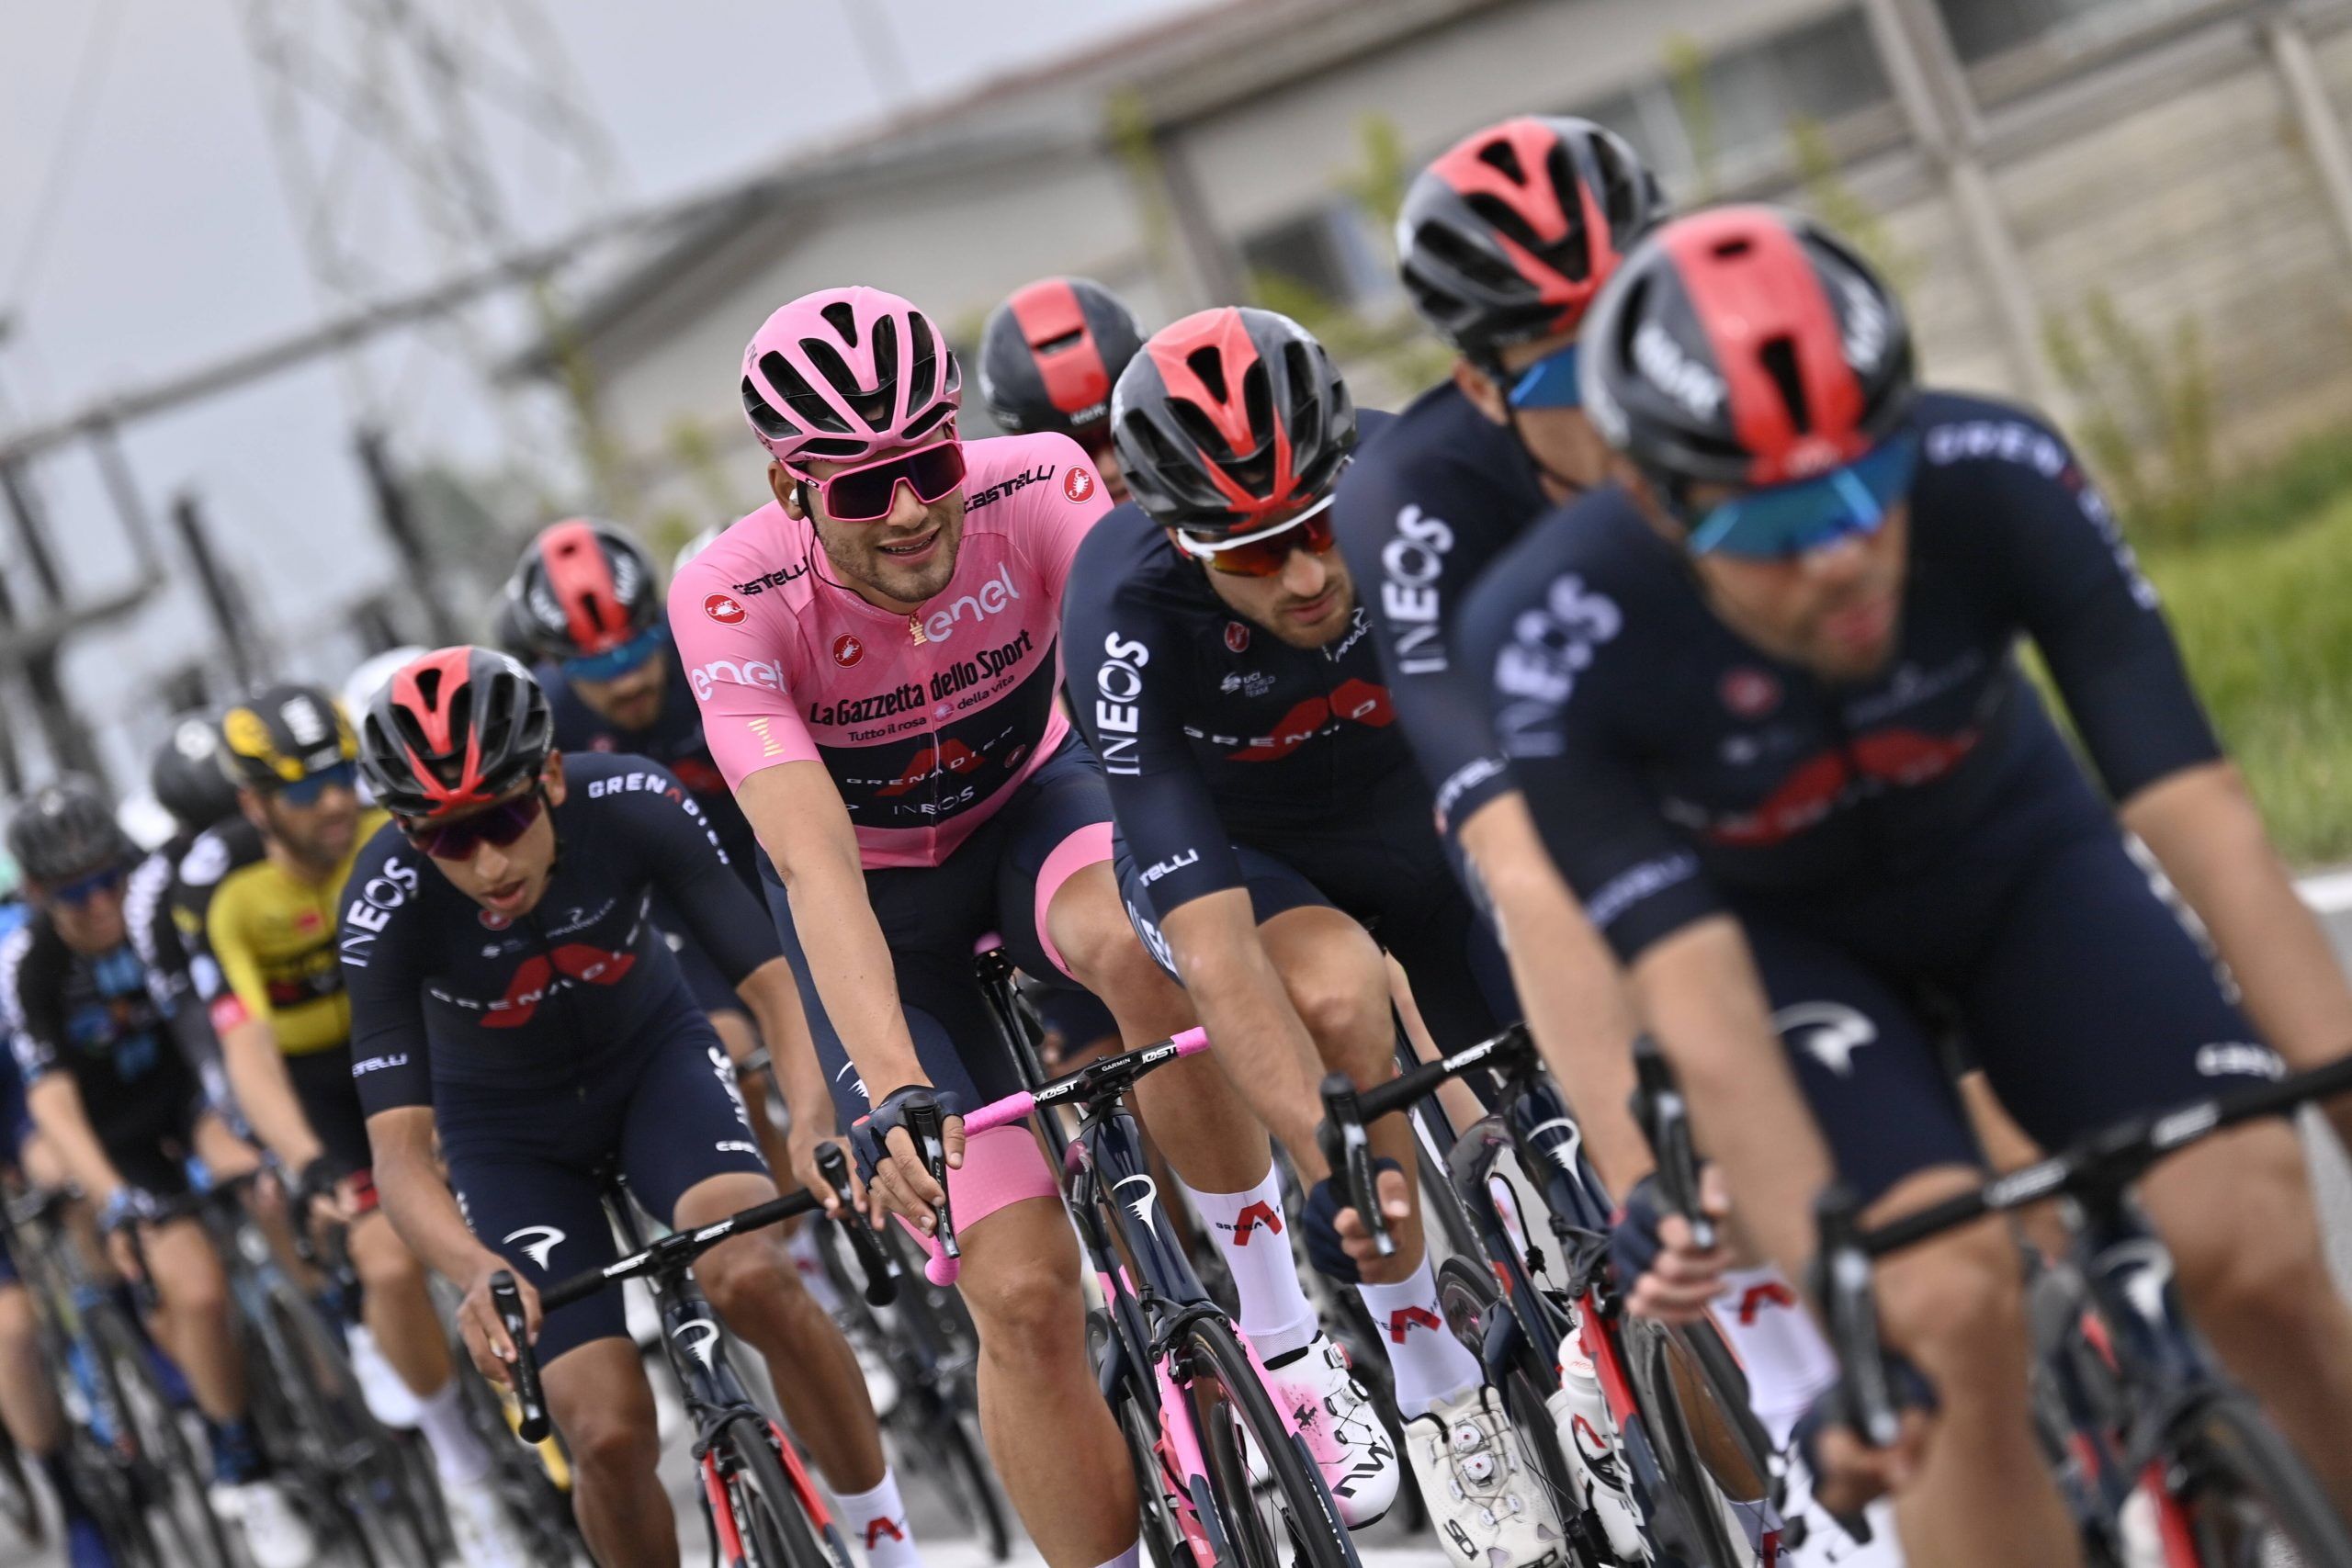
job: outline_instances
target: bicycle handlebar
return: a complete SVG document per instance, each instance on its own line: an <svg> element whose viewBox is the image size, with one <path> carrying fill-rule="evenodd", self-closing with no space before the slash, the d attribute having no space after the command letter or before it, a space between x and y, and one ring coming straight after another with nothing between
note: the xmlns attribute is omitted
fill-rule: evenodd
<svg viewBox="0 0 2352 1568"><path fill-rule="evenodd" d="M1523 1024L1515 1024L1453 1055L1416 1066L1384 1083L1359 1091L1345 1075L1331 1072L1319 1088L1326 1114L1316 1134L1344 1206L1353 1207L1363 1221L1380 1257L1393 1256L1396 1247L1385 1215L1380 1212L1367 1131L1367 1123L1411 1106L1445 1082L1482 1065L1508 1068L1525 1065L1532 1057L1532 1043Z"/></svg>
<svg viewBox="0 0 2352 1568"><path fill-rule="evenodd" d="M1687 1106L1669 1066L1653 1040L1645 1034L1636 1036L1632 1048L1638 1080L1629 1108L1650 1145L1656 1159L1658 1190L1668 1213L1681 1215L1690 1228L1693 1246L1703 1250L1715 1246L1716 1225L1702 1211L1698 1161Z"/></svg>
<svg viewBox="0 0 2352 1568"><path fill-rule="evenodd" d="M865 1298L871 1305L886 1305L895 1300L898 1289L898 1269L871 1226L864 1222L852 1201L847 1157L838 1144L827 1143L819 1147L816 1157L820 1171L842 1206L842 1218L837 1222L846 1235L865 1277Z"/></svg>
<svg viewBox="0 0 2352 1568"><path fill-rule="evenodd" d="M1176 1058L1202 1054L1210 1048L1204 1030L1195 1027L1140 1050L1102 1057L1034 1090L1020 1090L972 1110L961 1118L966 1136L1023 1122L1039 1108L1073 1101L1094 1102L1124 1094L1140 1077ZM939 1207L942 1242L940 1253L926 1261L925 1275L932 1283L944 1286L955 1282L960 1270L960 1249L951 1250L952 1235L944 1203ZM933 1166L934 1177L945 1190L944 1170Z"/></svg>
<svg viewBox="0 0 2352 1568"><path fill-rule="evenodd" d="M516 1354L508 1365L510 1384L519 1409L518 1434L526 1442L536 1445L548 1438L551 1424L543 1396L537 1357L527 1337L526 1317L514 1278L503 1269L492 1275L490 1296Z"/></svg>
<svg viewBox="0 0 2352 1568"><path fill-rule="evenodd" d="M1992 1213L2008 1212L2045 1199L2121 1188L2163 1158L2228 1128L2295 1109L2305 1103L2352 1091L2352 1056L2239 1092L2131 1119L2093 1134L2072 1148L1865 1232L1860 1226L1857 1201L1843 1187L1834 1187L1816 1202L1817 1247L1813 1283L1841 1372L1843 1416L1856 1434L1882 1448L1894 1439L1905 1401L1894 1388L1881 1345L1871 1272L1871 1261Z"/></svg>

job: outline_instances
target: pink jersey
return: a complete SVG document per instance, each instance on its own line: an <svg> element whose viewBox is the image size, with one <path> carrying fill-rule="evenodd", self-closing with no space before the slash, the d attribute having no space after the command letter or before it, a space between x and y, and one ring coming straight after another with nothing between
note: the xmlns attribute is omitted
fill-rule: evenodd
<svg viewBox="0 0 2352 1568"><path fill-rule="evenodd" d="M837 581L810 525L772 502L739 521L678 571L668 596L669 620L702 714L708 747L731 787L765 766L803 760L822 761L847 805L866 868L936 865L988 818L1063 741L1069 725L1054 699L1062 679L1057 631L1064 584L1080 540L1108 507L1099 478L1074 441L1051 434L971 441L967 445L966 517L956 570L947 587L912 616L876 606Z"/></svg>

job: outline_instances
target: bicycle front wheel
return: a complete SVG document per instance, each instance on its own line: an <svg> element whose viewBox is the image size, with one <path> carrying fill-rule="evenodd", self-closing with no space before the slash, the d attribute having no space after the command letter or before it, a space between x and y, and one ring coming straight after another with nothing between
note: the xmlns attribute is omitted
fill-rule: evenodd
<svg viewBox="0 0 2352 1568"><path fill-rule="evenodd" d="M788 1479L763 1419L745 1415L729 1422L713 1442L708 1462L716 1463L741 1549L726 1568L849 1568L835 1557L802 1502L800 1493Z"/></svg>
<svg viewBox="0 0 2352 1568"><path fill-rule="evenodd" d="M1744 1382L1709 1323L1674 1331L1642 1319L1623 1319L1621 1337L1644 1425L1668 1495L1652 1500L1649 1512L1670 1545L1694 1560L1733 1567L1759 1561L1760 1551L1736 1504L1756 1511L1770 1504L1770 1458L1745 1403ZM1700 1344L1722 1352L1719 1358L1701 1354Z"/></svg>
<svg viewBox="0 0 2352 1568"><path fill-rule="evenodd" d="M1217 1517L1211 1528L1223 1531L1225 1553L1242 1568L1359 1568L1355 1550L1324 1483L1301 1441L1283 1425L1228 1320L1205 1316L1190 1323L1176 1351L1190 1415L1199 1439L1210 1498ZM1253 1453L1264 1469L1262 1483L1250 1473Z"/></svg>
<svg viewBox="0 0 2352 1568"><path fill-rule="evenodd" d="M132 1473L153 1525L158 1523L168 1558L201 1568L230 1568L234 1562L224 1528L209 1500L209 1465L199 1459L151 1364L149 1347L129 1319L108 1307L87 1313L84 1327L96 1354L96 1367L105 1396L130 1425L138 1461Z"/></svg>
<svg viewBox="0 0 2352 1568"><path fill-rule="evenodd" d="M2352 1538L2316 1480L2245 1394L2232 1391L2194 1409L2177 1422L2165 1443L2167 1490L2195 1547L2194 1562L2201 1568L2352 1568Z"/></svg>

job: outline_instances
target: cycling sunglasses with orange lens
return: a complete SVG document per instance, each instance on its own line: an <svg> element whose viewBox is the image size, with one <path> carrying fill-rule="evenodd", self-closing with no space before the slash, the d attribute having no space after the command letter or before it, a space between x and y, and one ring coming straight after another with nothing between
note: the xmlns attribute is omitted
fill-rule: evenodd
<svg viewBox="0 0 2352 1568"><path fill-rule="evenodd" d="M1204 539L1179 529L1173 535L1181 552L1204 562L1211 570L1226 574L1261 578L1280 574L1294 551L1301 548L1317 556L1328 552L1337 541L1329 513L1337 495L1335 491L1282 522L1245 534L1220 539Z"/></svg>
<svg viewBox="0 0 2352 1568"><path fill-rule="evenodd" d="M921 502L928 506L944 499L963 484L967 470L960 439L950 437L922 447L842 471L823 479L808 479L821 498L826 513L834 522L855 525L877 523L888 518L898 486L904 482Z"/></svg>

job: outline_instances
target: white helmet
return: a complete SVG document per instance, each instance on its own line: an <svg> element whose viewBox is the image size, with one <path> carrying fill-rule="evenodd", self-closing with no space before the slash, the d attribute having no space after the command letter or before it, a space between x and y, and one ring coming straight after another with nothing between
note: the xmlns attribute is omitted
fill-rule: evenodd
<svg viewBox="0 0 2352 1568"><path fill-rule="evenodd" d="M422 647L410 645L392 648L369 657L347 676L338 694L344 712L356 722L357 716L366 713L374 697L399 669L431 651Z"/></svg>

